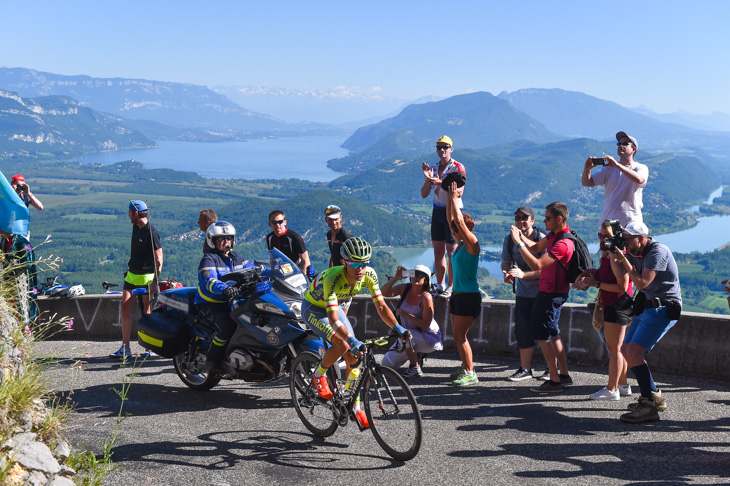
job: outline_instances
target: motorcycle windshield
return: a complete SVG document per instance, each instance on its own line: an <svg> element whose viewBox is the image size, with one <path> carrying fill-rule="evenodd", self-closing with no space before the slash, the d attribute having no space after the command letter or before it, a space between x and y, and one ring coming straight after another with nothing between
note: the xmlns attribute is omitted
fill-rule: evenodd
<svg viewBox="0 0 730 486"><path fill-rule="evenodd" d="M301 269L287 257L277 249L273 248L270 252L270 271L269 280L273 288L284 292L293 296L303 297L307 290L308 286L308 281Z"/></svg>

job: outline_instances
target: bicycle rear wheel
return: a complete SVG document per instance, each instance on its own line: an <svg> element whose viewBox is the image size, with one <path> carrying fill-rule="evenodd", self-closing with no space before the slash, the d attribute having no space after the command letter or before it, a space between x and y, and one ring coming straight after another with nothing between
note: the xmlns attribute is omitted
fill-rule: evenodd
<svg viewBox="0 0 730 486"><path fill-rule="evenodd" d="M406 461L414 458L420 449L422 438L422 421L417 402L411 390L402 377L393 369L379 365L375 371L365 383L364 392L365 410L375 439L388 454L397 460Z"/></svg>
<svg viewBox="0 0 730 486"><path fill-rule="evenodd" d="M305 352L296 357L291 365L290 380L290 390L295 409L303 424L313 433L318 436L327 437L333 434L338 426L330 404L319 397L312 380L313 374L320 361L320 357L311 352ZM337 386L332 381L329 372L328 377L331 387Z"/></svg>

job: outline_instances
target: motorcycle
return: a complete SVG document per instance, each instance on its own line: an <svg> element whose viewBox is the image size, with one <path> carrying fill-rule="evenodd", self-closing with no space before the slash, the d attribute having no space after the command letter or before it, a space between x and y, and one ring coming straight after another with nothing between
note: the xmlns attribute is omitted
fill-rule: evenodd
<svg viewBox="0 0 730 486"><path fill-rule="evenodd" d="M259 265L226 274L224 279L239 288L240 296L229 301L230 317L239 325L227 345L222 366L224 375L209 373L205 357L215 331L215 325L197 311L194 302L196 287L175 288L161 292L158 299L159 307L150 314L144 315L139 322L138 341L141 346L165 358L172 358L174 367L179 377L188 387L198 390L210 390L223 379L241 379L247 382L264 382L275 381L287 375L294 358L306 350L319 354L325 345L272 289L276 288L280 295L288 296L290 304L295 305L302 283L307 280L299 268L276 248L270 251L271 269L265 269Z"/></svg>

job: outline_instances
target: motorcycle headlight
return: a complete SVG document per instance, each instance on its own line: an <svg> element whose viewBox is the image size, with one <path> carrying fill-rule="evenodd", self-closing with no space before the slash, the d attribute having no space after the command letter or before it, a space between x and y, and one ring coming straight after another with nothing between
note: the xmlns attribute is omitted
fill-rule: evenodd
<svg viewBox="0 0 730 486"><path fill-rule="evenodd" d="M288 301L286 302L285 302L292 312L296 315L297 319L301 319L301 311L302 305L301 301Z"/></svg>
<svg viewBox="0 0 730 486"><path fill-rule="evenodd" d="M270 313L270 314L285 315L285 312L275 305L270 303L264 302L260 302L255 304L256 308L262 311Z"/></svg>

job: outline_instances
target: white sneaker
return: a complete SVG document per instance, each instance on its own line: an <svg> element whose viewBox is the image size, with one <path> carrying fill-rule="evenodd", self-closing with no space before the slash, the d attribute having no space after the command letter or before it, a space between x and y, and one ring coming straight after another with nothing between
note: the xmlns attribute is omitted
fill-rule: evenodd
<svg viewBox="0 0 730 486"><path fill-rule="evenodd" d="M444 300L449 300L452 294L452 287L447 287L444 291L439 294L439 297Z"/></svg>
<svg viewBox="0 0 730 486"><path fill-rule="evenodd" d="M618 388L618 390L620 394L620 396L624 397L625 396L631 396L632 394L632 390L630 385L629 384L625 385L620 385L619 383Z"/></svg>
<svg viewBox="0 0 730 486"><path fill-rule="evenodd" d="M618 390L614 391L611 391L604 387L596 393L589 395L589 399L594 400L612 401L616 401L620 400L620 394Z"/></svg>

